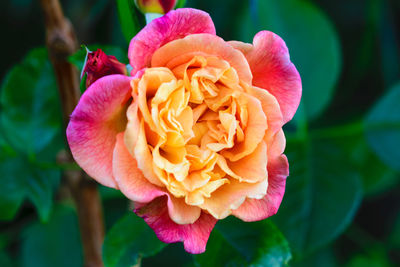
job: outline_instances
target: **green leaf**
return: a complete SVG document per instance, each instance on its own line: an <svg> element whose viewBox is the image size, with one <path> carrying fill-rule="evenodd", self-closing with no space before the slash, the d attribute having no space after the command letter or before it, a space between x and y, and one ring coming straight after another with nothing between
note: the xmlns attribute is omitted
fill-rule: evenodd
<svg viewBox="0 0 400 267"><path fill-rule="evenodd" d="M18 155L14 152L13 154L9 153L2 158L0 156L0 173L3 173L0 177L0 182L2 185L0 188L0 219L5 220L13 219L19 207L25 198L29 198L36 208L42 221L46 221L48 219L53 203L53 196L54 192L58 186L61 176L60 170L44 168L29 160L26 155Z"/></svg>
<svg viewBox="0 0 400 267"><path fill-rule="evenodd" d="M21 63L13 67L6 77L2 85L0 98L2 110L0 117L0 128L1 132L0 143L0 168L1 174L0 181L3 186L0 189L0 219L9 220L14 217L19 207L25 198L30 199L36 207L42 220L47 220L52 206L52 198L54 190L58 186L60 178L60 171L56 168L51 169L48 165L55 161L56 155L64 146L64 140L62 132L61 111L57 88L51 64L48 59L46 49L40 48L31 51Z"/></svg>
<svg viewBox="0 0 400 267"><path fill-rule="evenodd" d="M61 110L57 87L51 65L48 59L46 49L42 48L38 48L31 51L21 63L13 67L6 77L2 85L0 98L2 110L0 121L4 137L9 144L19 152L29 155L32 157L46 149L46 153L41 155L46 156L43 160L54 160L56 153L63 148L64 142L63 136L61 131L62 125L62 121Z"/></svg>
<svg viewBox="0 0 400 267"><path fill-rule="evenodd" d="M357 169L350 163L349 155L341 148L341 144L332 139L320 140L307 136L306 139L297 141L289 140L285 153L288 157L290 164L290 175L287 180L286 192L279 210L273 220L288 240L295 255L298 259L303 254L307 255L336 238L351 222L360 203L362 195L362 187Z"/></svg>
<svg viewBox="0 0 400 267"><path fill-rule="evenodd" d="M388 243L395 249L398 250L400 250L400 214L397 214L397 216L394 221L393 228L389 237Z"/></svg>
<svg viewBox="0 0 400 267"><path fill-rule="evenodd" d="M351 160L355 163L362 178L364 195L367 196L373 196L385 191L393 187L400 181L400 177L398 173L383 163L371 150L367 143L367 141L363 134L361 134L347 139L347 145L349 153Z"/></svg>
<svg viewBox="0 0 400 267"><path fill-rule="evenodd" d="M262 0L254 1L249 10L243 14L245 14L239 27L240 39L247 42L251 42L254 36L258 31L265 30L269 30L281 36L288 46L291 58L302 78L303 90L302 102L305 106L307 118L312 119L316 118L326 107L332 97L334 89L341 67L341 52L338 38L333 26L329 19L309 1L291 0Z"/></svg>
<svg viewBox="0 0 400 267"><path fill-rule="evenodd" d="M291 258L289 246L283 235L279 230L270 220L266 220L257 222L247 223L233 217L229 217L219 222L213 231L207 245L206 252L195 256L196 263L200 266L286 266Z"/></svg>
<svg viewBox="0 0 400 267"><path fill-rule="evenodd" d="M10 257L6 251L2 250L0 250L0 266L5 267L10 267L14 266Z"/></svg>
<svg viewBox="0 0 400 267"><path fill-rule="evenodd" d="M121 266L119 267L132 266L137 264L139 257L148 257L154 255L167 245L158 240L154 233L142 219L137 216L132 212L130 212L118 221L107 234L103 246L103 259L106 267L112 267Z"/></svg>
<svg viewBox="0 0 400 267"><path fill-rule="evenodd" d="M87 89L86 86L87 77L87 73L84 73L84 74L81 80L80 85L80 91L82 95L86 90Z"/></svg>
<svg viewBox="0 0 400 267"><path fill-rule="evenodd" d="M16 265L12 263L14 262L13 261L9 254L7 247L10 245L10 238L7 233L3 234L4 233L0 234L0 266L5 267L11 267Z"/></svg>
<svg viewBox="0 0 400 267"><path fill-rule="evenodd" d="M58 205L54 210L48 223L44 224L37 222L27 229L23 234L21 267L59 267L82 266L83 261L82 252L82 248L79 233L77 216L74 210L70 207L62 205Z"/></svg>
<svg viewBox="0 0 400 267"><path fill-rule="evenodd" d="M6 179L11 176L9 176L9 170L6 170L4 164L8 159L10 157L14 157L17 155L12 148L5 143L1 135L0 136L0 171L4 174L0 178L0 182L3 185L0 189L0 220L12 220L15 216L17 212L23 201L23 195L17 191L15 191L14 186L8 182L14 183L15 179ZM6 190L2 190L3 187Z"/></svg>
<svg viewBox="0 0 400 267"><path fill-rule="evenodd" d="M177 0L177 2L175 6L175 9L180 8L181 8L185 7L186 1L187 0Z"/></svg>
<svg viewBox="0 0 400 267"><path fill-rule="evenodd" d="M340 266L338 262L337 256L335 255L333 247L327 247L317 251L302 261L291 264L291 266L296 267L321 267L319 266L328 267L335 267Z"/></svg>
<svg viewBox="0 0 400 267"><path fill-rule="evenodd" d="M367 142L364 132L364 126L363 122L352 122L352 123L316 130L311 130L312 138L322 139L320 140L327 139L335 140L336 144L339 144L344 153L349 156L349 161L356 167L358 172L362 178L364 195L371 196L383 192L398 183L400 177L396 172L381 161L371 149Z"/></svg>
<svg viewBox="0 0 400 267"><path fill-rule="evenodd" d="M389 258L386 251L381 247L376 247L378 248L373 248L368 250L367 253L363 254L358 254L352 257L352 259L344 266L349 267L362 267L366 266L371 267L389 267L394 266L389 260Z"/></svg>
<svg viewBox="0 0 400 267"><path fill-rule="evenodd" d="M12 220L15 216L23 201L23 197L17 194L17 195L7 193L1 196L0 197L0 221L7 221Z"/></svg>
<svg viewBox="0 0 400 267"><path fill-rule="evenodd" d="M372 148L382 161L396 170L400 172L400 92L400 83L398 83L385 95L377 102L368 115L365 120L365 126L367 139Z"/></svg>
<svg viewBox="0 0 400 267"><path fill-rule="evenodd" d="M117 6L121 28L127 42L129 43L132 38L141 30L142 26L138 18L139 14L137 11L133 0L117 0Z"/></svg>

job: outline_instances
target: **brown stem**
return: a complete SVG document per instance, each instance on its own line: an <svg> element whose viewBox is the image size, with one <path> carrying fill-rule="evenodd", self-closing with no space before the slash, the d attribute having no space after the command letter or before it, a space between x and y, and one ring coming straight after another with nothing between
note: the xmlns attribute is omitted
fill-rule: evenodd
<svg viewBox="0 0 400 267"><path fill-rule="evenodd" d="M77 50L77 43L75 34L72 25L64 16L59 0L40 0L45 18L46 30L46 43L51 61L53 65L57 81L63 112L64 126L68 125L69 117L78 102L80 96L79 87L79 77L76 68L68 62L68 57ZM96 184L81 171L66 171L64 174L73 197L76 204L84 253L84 267L99 267L103 266L101 254L101 249L104 236L104 228L102 208ZM65 156L64 160L68 162L74 162L71 154L69 151Z"/></svg>

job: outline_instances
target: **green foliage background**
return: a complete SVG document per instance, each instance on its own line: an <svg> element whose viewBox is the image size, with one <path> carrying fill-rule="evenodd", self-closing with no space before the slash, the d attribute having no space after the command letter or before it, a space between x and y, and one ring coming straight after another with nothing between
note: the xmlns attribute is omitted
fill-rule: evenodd
<svg viewBox="0 0 400 267"><path fill-rule="evenodd" d="M400 2L395 0L277 0L187 0L178 4L201 9L210 13L216 25L217 33L226 40L238 40L251 42L255 33L261 30L269 30L278 34L286 41L292 60L300 72L303 83L303 98L296 116L285 128L290 169L285 196L278 214L264 221L252 223L245 223L233 218L220 221L212 233L205 253L194 256L187 254L180 243L167 245L159 241L145 223L130 211L128 201L117 191L99 186L102 199L107 233L103 248L103 258L106 266L132 266L140 261L143 266L400 266L400 19ZM64 146L61 118L61 110L54 76L44 45L44 23L37 0L4 0L0 5L1 45L0 78L0 266L42 267L53 266L83 266L82 249L75 209L60 178L62 170L78 167L57 163L56 155ZM129 39L144 25L144 18L135 8L131 0L70 0L62 2L66 15L75 27L80 42L88 45L91 50L100 47L127 64L126 53ZM81 69L85 54L82 49L70 58L71 62Z"/></svg>

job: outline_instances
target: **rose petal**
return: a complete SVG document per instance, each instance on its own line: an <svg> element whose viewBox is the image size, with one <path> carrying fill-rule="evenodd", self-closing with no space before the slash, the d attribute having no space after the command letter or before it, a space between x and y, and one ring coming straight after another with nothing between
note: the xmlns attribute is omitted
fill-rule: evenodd
<svg viewBox="0 0 400 267"><path fill-rule="evenodd" d="M269 181L268 190L266 196L262 199L248 199L237 209L232 211L233 215L245 221L255 221L262 220L271 216L277 213L283 197L285 190L286 179L288 175L288 168L289 168L287 159L285 155L281 155L278 159L268 164Z"/></svg>
<svg viewBox="0 0 400 267"><path fill-rule="evenodd" d="M198 34L190 35L180 39L172 41L159 48L154 54L151 60L152 67L163 67L165 66L171 69L190 61L195 55L217 56L222 59L227 61L237 72L241 81L248 84L251 84L252 76L249 65L242 53L232 48L232 46L221 38L215 35L203 33L204 34Z"/></svg>
<svg viewBox="0 0 400 267"><path fill-rule="evenodd" d="M246 57L251 69L253 76L253 85L268 90L271 94L275 96L279 103L285 123L291 119L297 110L301 96L302 88L300 76L294 65L291 63L288 50L284 41L277 35L268 31L261 31L255 35L253 42L253 46L235 41L229 43L237 49L241 50Z"/></svg>
<svg viewBox="0 0 400 267"><path fill-rule="evenodd" d="M285 190L286 179L289 174L289 167L287 159L285 155L281 154L283 152L285 145L285 140L282 129L274 137L273 142L268 147L268 180L269 184L266 196L262 200L252 199L246 199L240 207L232 212L233 215L245 221L255 221L262 220L276 214L281 203Z"/></svg>
<svg viewBox="0 0 400 267"><path fill-rule="evenodd" d="M177 224L172 221L169 216L165 198L160 197L154 200L150 203L134 210L136 214L144 219L147 224L153 229L160 240L166 243L183 242L186 251L195 254L204 252L210 234L217 220L210 215L203 212L199 218L194 223L182 225Z"/></svg>
<svg viewBox="0 0 400 267"><path fill-rule="evenodd" d="M259 146L257 147L253 153L235 162L228 161L228 166L234 173L240 177L239 181L243 181L251 183L258 182L268 178L267 165L267 147L265 142L261 142Z"/></svg>
<svg viewBox="0 0 400 267"><path fill-rule="evenodd" d="M136 161L125 147L124 138L124 133L117 134L117 141L115 146L113 162L113 170L116 181L122 193L131 200L137 202L146 203L154 200L154 198L165 195L168 197L168 208L169 216L176 224L187 224L194 223L199 218L201 211L198 207L186 205L183 198L178 199L172 196L163 189L150 183L143 175L141 171L138 167Z"/></svg>
<svg viewBox="0 0 400 267"><path fill-rule="evenodd" d="M113 172L114 176L119 188L124 195L128 198L133 201L145 203L152 201L155 198L160 196L165 195L165 192L159 187L149 182L144 176L142 172L138 167L137 161L133 158L127 149L124 142L124 134L120 132L117 136L117 139L113 155Z"/></svg>
<svg viewBox="0 0 400 267"><path fill-rule="evenodd" d="M117 133L123 131L126 125L126 117L125 113L127 105L131 95L130 78L123 75L109 75L98 80L90 86L82 96L77 106L72 114L67 130L67 138L73 156L77 163L92 177L100 183L109 187L117 188L112 172L112 157Z"/></svg>
<svg viewBox="0 0 400 267"><path fill-rule="evenodd" d="M187 205L184 198L177 198L173 196L170 194L168 194L168 208L169 216L174 223L182 225L187 224L191 224L195 222L200 216L201 214L201 210L199 207L195 206Z"/></svg>
<svg viewBox="0 0 400 267"><path fill-rule="evenodd" d="M268 139L274 136L282 127L284 123L282 115L279 104L274 96L266 90L253 86L246 89L248 93L260 100L264 114L266 114L268 128L266 132L266 138Z"/></svg>
<svg viewBox="0 0 400 267"><path fill-rule="evenodd" d="M136 159L138 167L142 172L145 178L154 184L159 186L163 186L163 184L160 180L155 173L153 169L153 158L150 151L144 125L143 118L139 122L138 111L138 107L139 103L138 98L135 94L134 98L126 113L128 121L124 135L124 139L126 147L130 154ZM148 129L147 133L150 133L152 131ZM132 82L135 83L134 79Z"/></svg>
<svg viewBox="0 0 400 267"><path fill-rule="evenodd" d="M203 204L199 206L206 210L217 219L223 219L231 214L232 210L236 209L245 201L246 197L260 199L267 193L268 181L266 180L256 183L247 183L243 182L241 183L235 179L231 179L229 184L225 184L212 193L210 198L205 198Z"/></svg>
<svg viewBox="0 0 400 267"><path fill-rule="evenodd" d="M149 66L153 53L160 47L169 42L186 36L191 34L202 33L206 33L215 34L215 28L212 20L207 13L199 10L187 8L183 8L173 11L171 11L162 17L154 20L146 26L131 40L128 53L128 57L132 68L132 77L138 70Z"/></svg>
<svg viewBox="0 0 400 267"><path fill-rule="evenodd" d="M244 133L244 142L238 143L232 148L221 152L222 155L232 161L236 161L250 154L254 151L264 138L267 127L267 119L262 108L261 102L256 98L248 94L244 94L237 100L239 100L238 104L247 107L248 117L247 126Z"/></svg>

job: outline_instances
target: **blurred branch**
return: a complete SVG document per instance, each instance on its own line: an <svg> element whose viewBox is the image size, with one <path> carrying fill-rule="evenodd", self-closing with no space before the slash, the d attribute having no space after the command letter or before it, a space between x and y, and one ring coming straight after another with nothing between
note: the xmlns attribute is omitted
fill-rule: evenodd
<svg viewBox="0 0 400 267"><path fill-rule="evenodd" d="M76 68L67 61L68 57L77 50L77 43L75 34L72 25L64 16L59 0L40 0L45 19L46 31L46 42L50 58L53 65L57 81L63 112L64 126L68 126L69 117L79 100L80 95L79 86L79 77ZM99 267L103 266L101 252L104 235L104 228L102 208L96 184L81 171L75 170L64 171L64 176L67 181L70 190L76 204L84 253L85 267ZM61 156L64 164L72 163L73 159L70 151Z"/></svg>

